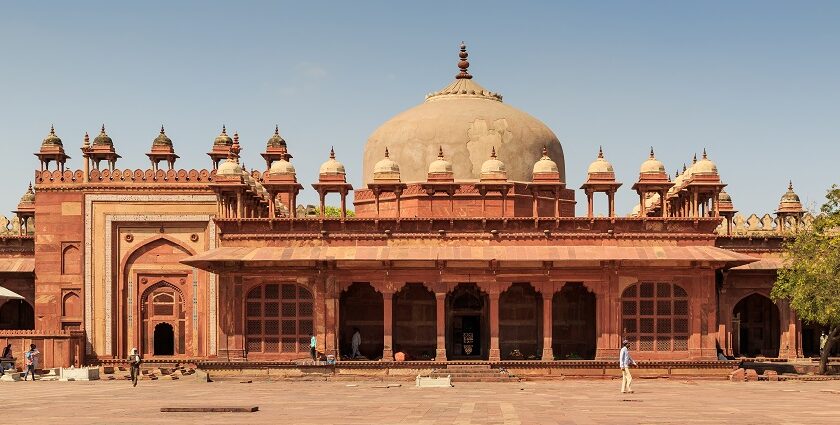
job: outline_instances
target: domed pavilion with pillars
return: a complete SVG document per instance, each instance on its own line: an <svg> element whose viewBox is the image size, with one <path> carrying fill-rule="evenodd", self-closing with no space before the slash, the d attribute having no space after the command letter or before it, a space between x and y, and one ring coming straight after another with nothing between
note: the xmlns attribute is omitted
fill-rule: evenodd
<svg viewBox="0 0 840 425"><path fill-rule="evenodd" d="M265 169L249 171L240 160L241 138L223 129L213 141L207 170L176 170L174 146L162 127L148 154L149 169L119 169L115 145L103 128L93 142L84 135L82 170L71 170L54 128L40 145L34 190L24 194L13 223L26 223L26 229L0 229L0 275L12 273L29 283L14 287L33 308L32 326L46 338L63 338L79 350L55 356L66 363L118 363L135 346L150 360L191 361L222 369L246 362L253 367L290 367L309 356L309 338L315 335L319 356L335 356L342 373L364 373L372 368L409 368L418 373L443 362L471 361L541 375L612 367L623 339L631 340L635 358L663 369L702 367L728 373L734 363L716 362L719 347L727 355L793 358L811 354L814 330L802 325L786 304L770 302L769 293L779 265L781 244L809 220L791 186L779 205L776 217L738 216L715 164L705 155L671 180L652 149L633 186L640 199L634 215L616 215L615 195L622 185L601 150L580 181L587 200L586 217L575 217L575 191L567 187L565 160L559 140L543 122L501 101L502 96L479 85L470 71L466 46L460 45L455 81L374 129L363 149L363 186L354 188L332 148L311 186L319 200L319 214L298 216L298 199L303 187L278 126L265 144ZM608 217L595 217L593 202L598 192L606 193ZM360 331L362 359L349 359L354 331ZM338 216L326 215L329 195L340 196ZM348 216L347 198L352 191L355 216ZM28 242L31 251L11 249ZM28 225L39 222L34 236Z"/></svg>

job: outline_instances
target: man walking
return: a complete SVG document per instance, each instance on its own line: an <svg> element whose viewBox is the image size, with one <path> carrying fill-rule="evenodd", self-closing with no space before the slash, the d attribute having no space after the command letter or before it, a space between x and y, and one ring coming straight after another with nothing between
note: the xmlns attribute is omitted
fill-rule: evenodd
<svg viewBox="0 0 840 425"><path fill-rule="evenodd" d="M633 393L631 387L632 377L630 371L630 364L637 367L637 364L630 355L629 350L630 343L628 340L624 340L622 344L623 345L620 351L619 365L622 372L622 380L621 393Z"/></svg>
<svg viewBox="0 0 840 425"><path fill-rule="evenodd" d="M316 360L317 353L316 349L317 345L317 340L315 335L312 335L310 339L310 352L313 362L313 364Z"/></svg>
<svg viewBox="0 0 840 425"><path fill-rule="evenodd" d="M142 361L137 348L133 348L128 358L130 369L131 379L135 388L139 379L140 371L140 365Z"/></svg>
<svg viewBox="0 0 840 425"><path fill-rule="evenodd" d="M351 358L354 359L361 356L359 349L361 342L361 337L359 328L354 328L354 332L352 336L351 343L352 352L351 354Z"/></svg>
<svg viewBox="0 0 840 425"><path fill-rule="evenodd" d="M24 377L25 382L31 372L33 382L35 379L35 371L38 365L38 357L40 353L35 344L30 344L30 350L25 353L25 365L26 371Z"/></svg>

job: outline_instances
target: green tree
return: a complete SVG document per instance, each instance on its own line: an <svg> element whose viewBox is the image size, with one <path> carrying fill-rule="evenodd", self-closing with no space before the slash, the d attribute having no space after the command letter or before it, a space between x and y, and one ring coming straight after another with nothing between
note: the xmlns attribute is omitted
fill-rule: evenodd
<svg viewBox="0 0 840 425"><path fill-rule="evenodd" d="M777 278L771 293L774 300L788 300L791 307L802 321L823 326L828 329L828 338L820 358L820 374L826 374L828 356L832 348L840 339L840 187L833 185L826 195L827 201L821 208L821 213L815 218L812 226L797 233L794 239L784 245L785 266L779 270Z"/></svg>
<svg viewBox="0 0 840 425"><path fill-rule="evenodd" d="M340 207L332 206L325 206L325 217L341 217L341 212ZM354 211L348 209L346 213L346 217L355 217Z"/></svg>

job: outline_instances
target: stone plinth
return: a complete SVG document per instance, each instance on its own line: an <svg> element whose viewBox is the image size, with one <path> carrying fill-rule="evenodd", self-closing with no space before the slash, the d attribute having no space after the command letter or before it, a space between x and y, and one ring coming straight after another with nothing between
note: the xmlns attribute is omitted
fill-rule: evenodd
<svg viewBox="0 0 840 425"><path fill-rule="evenodd" d="M99 368L80 367L82 368L61 368L60 375L60 381L84 381L99 380L100 377Z"/></svg>

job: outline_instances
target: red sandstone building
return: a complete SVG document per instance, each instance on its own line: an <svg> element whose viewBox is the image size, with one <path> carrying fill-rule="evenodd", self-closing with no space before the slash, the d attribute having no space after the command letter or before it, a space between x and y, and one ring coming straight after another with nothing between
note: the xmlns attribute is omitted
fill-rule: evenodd
<svg viewBox="0 0 840 425"><path fill-rule="evenodd" d="M210 149L212 169L177 170L174 146L162 127L149 152L149 169L117 169L119 156L104 126L92 142L86 134L81 150L81 170L70 169L64 143L52 129L41 145L34 189L27 191L10 223L0 223L0 280L0 341L39 341L52 364L87 363L124 357L135 346L149 359L280 361L308 358L310 335L317 336L318 351L345 361L354 329L362 334L361 354L372 360L393 361L399 352L408 360L532 360L616 359L621 339L629 339L638 358L656 360L714 360L719 349L730 355L790 358L815 355L818 330L801 323L785 304L775 304L767 298L779 266L780 242L810 221L791 186L774 216L737 216L717 169L705 154L672 180L652 150L640 167L637 182L624 182L639 194L639 205L630 217L615 214L614 195L621 185L601 151L590 166L581 188L589 214L575 218L576 191L568 186L562 149L557 137L542 122L502 102L502 96L477 85L468 71L467 52L461 47L458 75L448 87L428 95L423 103L390 119L372 134L364 149L364 187L351 187L337 153L331 151L310 188L297 180L289 145L275 131L266 144L264 170L245 170L238 160L241 146L256 146L222 130ZM295 207L301 190L318 192L320 205L314 209ZM601 195L607 200L609 216L595 218L592 205ZM341 205L338 217L324 216L327 203ZM355 217L345 216L351 194Z"/></svg>

